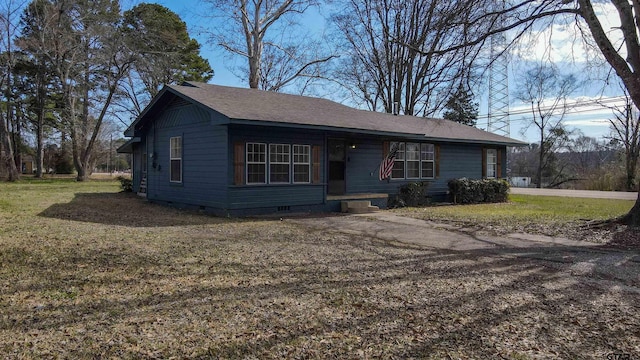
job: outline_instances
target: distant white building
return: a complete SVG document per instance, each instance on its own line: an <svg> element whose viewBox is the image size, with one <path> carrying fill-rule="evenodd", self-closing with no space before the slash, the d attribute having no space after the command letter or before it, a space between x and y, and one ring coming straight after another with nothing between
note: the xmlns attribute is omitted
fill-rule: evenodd
<svg viewBox="0 0 640 360"><path fill-rule="evenodd" d="M509 177L509 182L512 187L530 187L531 183L531 177Z"/></svg>

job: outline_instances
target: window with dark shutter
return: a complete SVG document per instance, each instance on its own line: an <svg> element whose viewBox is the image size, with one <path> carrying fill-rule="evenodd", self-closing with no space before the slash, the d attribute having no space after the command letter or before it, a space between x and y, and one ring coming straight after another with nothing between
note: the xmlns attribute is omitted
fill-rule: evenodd
<svg viewBox="0 0 640 360"><path fill-rule="evenodd" d="M170 137L170 182L178 183L182 183L182 137L181 136L177 137Z"/></svg>
<svg viewBox="0 0 640 360"><path fill-rule="evenodd" d="M314 145L312 149L313 167L313 173L312 182L315 184L320 183L321 173L321 165L320 163L322 147L318 145Z"/></svg>
<svg viewBox="0 0 640 360"><path fill-rule="evenodd" d="M245 149L245 144L242 142L238 142L234 144L234 185L244 185L244 170L245 172L244 165L245 157L244 153Z"/></svg>

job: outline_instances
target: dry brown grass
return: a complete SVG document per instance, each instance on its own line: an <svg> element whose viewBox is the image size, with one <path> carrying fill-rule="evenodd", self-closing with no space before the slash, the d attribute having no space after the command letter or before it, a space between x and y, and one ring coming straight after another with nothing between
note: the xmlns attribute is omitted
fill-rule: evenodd
<svg viewBox="0 0 640 360"><path fill-rule="evenodd" d="M640 354L640 279L635 276L604 278L591 269L509 253L436 251L387 244L369 238L311 230L287 221L222 219L151 205L136 197L118 193L116 183L32 182L0 185L0 353L3 358L463 358L605 358L608 353ZM593 255L593 266L602 266L598 259L610 255L596 251ZM611 266L638 266L632 261Z"/></svg>
<svg viewBox="0 0 640 360"><path fill-rule="evenodd" d="M635 202L630 200L578 198L566 197L510 194L509 202L501 203L478 204L461 206L457 205L444 205L394 209L395 213L404 216L444 223L491 232L497 236L513 233L525 233L559 237L602 244L609 247L630 250L640 250L640 230L613 222L607 226L593 227L589 224L619 217L629 212Z"/></svg>

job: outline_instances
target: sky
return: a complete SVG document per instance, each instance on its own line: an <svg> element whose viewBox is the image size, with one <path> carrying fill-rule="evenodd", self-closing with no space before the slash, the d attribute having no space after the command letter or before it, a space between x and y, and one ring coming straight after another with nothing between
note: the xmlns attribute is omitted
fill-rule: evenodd
<svg viewBox="0 0 640 360"><path fill-rule="evenodd" d="M187 25L190 36L198 41L201 45L201 56L209 60L211 66L215 72L215 77L209 82L219 85L242 87L248 86L236 76L228 69L234 65L225 51L210 43L208 34L205 32L213 25L205 17L209 9L209 5L200 0L159 0L154 2L165 6L179 15Z"/></svg>
<svg viewBox="0 0 640 360"><path fill-rule="evenodd" d="M542 39L551 38L551 53L546 52L548 43L546 40L534 41L534 45L527 47L527 51L520 50L512 56L509 64L510 118L511 138L535 143L539 137L533 127L525 125L530 122L531 115L527 113L529 106L518 102L514 95L517 90L519 78L527 64L536 63L549 58L558 63L563 73L585 74L584 64L587 58L594 55L582 47L571 27L558 25L531 35ZM248 86L229 70L235 66L234 60L221 48L211 43L207 31L215 25L215 19L207 18L210 6L201 0L159 0L155 2L167 7L178 14L187 25L190 35L202 44L201 55L209 61L216 74L210 83L227 86L246 87ZM583 106L577 108L566 116L564 122L570 129L574 128L589 136L601 139L609 134L609 126L607 120L613 116L611 110L590 106ZM581 104L602 96L614 98L622 94L618 87L603 88L594 82L590 82L582 86L569 101L574 103ZM301 23L310 31L318 34L328 30L329 26L323 15L313 12L306 15ZM488 96L485 88L480 90L476 100L479 104L479 112L478 127L486 129ZM617 25L612 19L608 24L612 28ZM131 0L129 7L141 1ZM608 14L607 9L602 9L602 14ZM242 61L237 56L235 61Z"/></svg>

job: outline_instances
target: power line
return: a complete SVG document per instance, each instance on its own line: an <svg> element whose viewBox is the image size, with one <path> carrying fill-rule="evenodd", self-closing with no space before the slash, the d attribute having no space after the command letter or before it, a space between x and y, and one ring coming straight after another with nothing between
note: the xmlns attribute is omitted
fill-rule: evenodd
<svg viewBox="0 0 640 360"><path fill-rule="evenodd" d="M623 96L600 100L596 99L582 102L577 102L568 106L563 106L567 114L571 114L587 112L600 111L607 109L603 105L616 103L620 101L624 101L627 99ZM509 115L525 115L533 113L531 109L522 109L520 110L515 110L509 113ZM553 105L544 107L544 106L537 109L540 111L549 111L554 109ZM591 106L595 106L598 105L602 107L598 108L586 109L578 110L571 110L577 108ZM490 114L482 114L477 117L477 119L488 119ZM524 121L521 119L519 120L510 120L513 121Z"/></svg>

